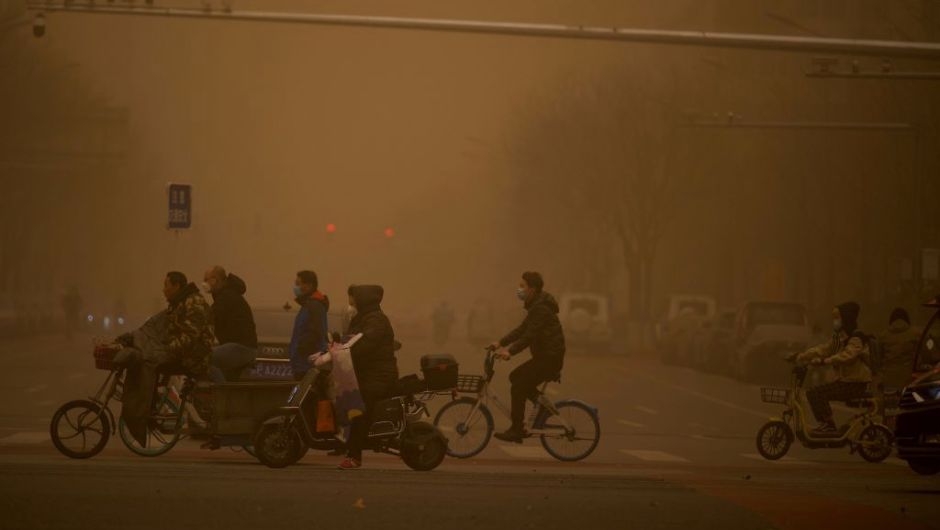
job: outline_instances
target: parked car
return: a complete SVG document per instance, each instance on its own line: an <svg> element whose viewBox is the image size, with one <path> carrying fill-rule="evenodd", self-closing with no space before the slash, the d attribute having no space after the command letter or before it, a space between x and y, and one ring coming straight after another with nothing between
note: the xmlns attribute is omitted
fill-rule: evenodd
<svg viewBox="0 0 940 530"><path fill-rule="evenodd" d="M559 317L565 332L566 343L575 350L584 349L594 353L605 353L610 350L613 334L611 325L608 298L603 295L595 293L577 293L562 293L559 300Z"/></svg>
<svg viewBox="0 0 940 530"><path fill-rule="evenodd" d="M714 298L701 295L671 295L668 300L665 313L656 327L657 346L662 362L669 364L692 364L693 344L696 337L700 332L702 324L707 320L713 318L717 311L717 304Z"/></svg>
<svg viewBox="0 0 940 530"><path fill-rule="evenodd" d="M906 461L912 470L921 475L934 475L940 472L940 295L924 305L935 309L935 313L924 329L915 355L912 370L915 380L903 390L899 405L900 411L895 420L895 440L898 457Z"/></svg>
<svg viewBox="0 0 940 530"><path fill-rule="evenodd" d="M732 309L723 309L716 316L703 320L693 341L693 349L691 360L693 366L710 373L727 373L733 349L733 341L737 311Z"/></svg>
<svg viewBox="0 0 940 530"><path fill-rule="evenodd" d="M787 371L782 361L787 354L808 349L811 339L811 329L809 325L805 306L801 303L752 301L747 303L740 309L736 318L731 370L732 374L745 381L777 381L786 376Z"/></svg>

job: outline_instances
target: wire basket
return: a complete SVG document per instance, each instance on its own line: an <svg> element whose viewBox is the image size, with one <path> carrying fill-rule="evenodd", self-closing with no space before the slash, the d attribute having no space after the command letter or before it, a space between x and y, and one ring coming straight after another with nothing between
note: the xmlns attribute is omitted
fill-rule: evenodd
<svg viewBox="0 0 940 530"><path fill-rule="evenodd" d="M121 348L119 345L113 344L97 344L94 349L93 355L96 369L108 370L111 371L117 368L114 362L114 358Z"/></svg>
<svg viewBox="0 0 940 530"><path fill-rule="evenodd" d="M787 404L789 401L790 390L785 388L761 387L761 398L764 403Z"/></svg>
<svg viewBox="0 0 940 530"><path fill-rule="evenodd" d="M457 382L456 391L463 393L477 393L482 389L484 382L484 377L477 375L461 375L459 374L457 378Z"/></svg>

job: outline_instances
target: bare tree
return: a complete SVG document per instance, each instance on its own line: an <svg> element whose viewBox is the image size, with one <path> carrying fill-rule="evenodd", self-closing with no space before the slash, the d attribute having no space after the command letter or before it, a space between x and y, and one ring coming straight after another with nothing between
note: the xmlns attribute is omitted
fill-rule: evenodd
<svg viewBox="0 0 940 530"><path fill-rule="evenodd" d="M559 214L552 219L537 218L536 223L552 223L569 248L579 248L582 258L577 264L605 276L603 264L611 248L617 248L628 279L630 316L636 320L648 320L651 313L653 267L659 243L676 202L674 118L674 89L649 79L641 80L624 72L599 79L570 81L561 89L545 98L535 100L523 115L526 125L517 147L519 189L528 192L539 189L545 203Z"/></svg>

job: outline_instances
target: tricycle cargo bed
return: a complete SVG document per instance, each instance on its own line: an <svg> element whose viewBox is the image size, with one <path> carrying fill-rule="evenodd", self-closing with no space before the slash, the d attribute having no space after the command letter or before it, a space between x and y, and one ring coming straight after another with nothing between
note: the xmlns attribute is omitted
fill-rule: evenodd
<svg viewBox="0 0 940 530"><path fill-rule="evenodd" d="M198 389L199 398L209 397L213 407L210 416L210 429L216 435L250 435L255 432L266 414L280 406L284 406L293 387L296 383L292 381L261 381L257 382L239 382L216 384Z"/></svg>

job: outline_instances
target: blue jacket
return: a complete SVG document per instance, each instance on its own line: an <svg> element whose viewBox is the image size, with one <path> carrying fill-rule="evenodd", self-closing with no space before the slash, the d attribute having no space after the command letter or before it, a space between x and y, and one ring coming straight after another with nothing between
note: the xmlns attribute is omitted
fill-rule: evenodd
<svg viewBox="0 0 940 530"><path fill-rule="evenodd" d="M329 306L329 299L317 290L312 295L296 299L301 308L295 318L291 340L288 351L291 367L295 377L299 377L306 373L311 367L308 357L314 353L326 351L328 347L328 334L327 313Z"/></svg>

